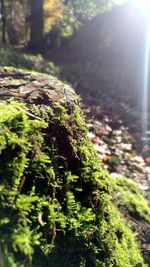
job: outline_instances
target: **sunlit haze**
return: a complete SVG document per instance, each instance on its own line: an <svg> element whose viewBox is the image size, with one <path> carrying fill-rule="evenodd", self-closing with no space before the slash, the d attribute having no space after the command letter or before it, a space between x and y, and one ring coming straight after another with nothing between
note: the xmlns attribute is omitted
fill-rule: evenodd
<svg viewBox="0 0 150 267"><path fill-rule="evenodd" d="M114 3L121 5L122 4L128 2L133 4L143 12L147 13L147 14L149 13L150 15L150 0L114 0Z"/></svg>
<svg viewBox="0 0 150 267"><path fill-rule="evenodd" d="M133 0L134 2L137 6L138 7L142 10L141 11L145 12L145 13L150 15L150 0Z"/></svg>

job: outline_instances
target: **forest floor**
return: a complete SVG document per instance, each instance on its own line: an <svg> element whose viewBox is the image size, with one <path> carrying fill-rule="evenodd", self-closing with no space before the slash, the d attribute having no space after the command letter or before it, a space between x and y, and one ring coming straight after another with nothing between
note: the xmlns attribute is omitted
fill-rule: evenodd
<svg viewBox="0 0 150 267"><path fill-rule="evenodd" d="M122 116L122 110L116 110L112 108L110 109L106 102L105 98L99 99L99 104L96 103L97 97L93 95L94 96L84 94L82 96L83 102L82 107L84 111L87 127L89 131L89 137L93 144L98 156L103 163L105 168L110 172L112 176L120 176L129 178L135 181L143 192L146 198L150 199L150 164L145 161L150 159L148 157L144 159L142 152L142 141L141 132L137 123L136 125L136 115L131 117L130 110L126 110L126 118ZM115 102L110 101L110 104L115 106ZM122 106L125 105L122 101Z"/></svg>

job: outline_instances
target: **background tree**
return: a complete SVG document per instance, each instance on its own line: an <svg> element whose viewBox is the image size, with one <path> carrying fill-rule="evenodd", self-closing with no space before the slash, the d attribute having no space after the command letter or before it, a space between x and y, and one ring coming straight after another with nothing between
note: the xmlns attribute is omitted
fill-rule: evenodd
<svg viewBox="0 0 150 267"><path fill-rule="evenodd" d="M9 43L13 45L24 44L26 43L29 34L29 29L28 25L27 18L29 15L29 9L27 4L27 0L0 0L0 4L1 24L1 39L2 43Z"/></svg>
<svg viewBox="0 0 150 267"><path fill-rule="evenodd" d="M41 0L37 2L33 0L29 0L30 18L29 16L30 31L30 35L29 48L34 51L39 52L43 51L44 45L44 34L51 30L52 25L61 18L62 18L63 3L62 0Z"/></svg>
<svg viewBox="0 0 150 267"><path fill-rule="evenodd" d="M28 23L27 18L29 14L29 9L27 4L27 0L11 0L7 1L6 14L7 12L7 33L9 42L13 45L24 44L26 41L27 40L29 31L28 30Z"/></svg>
<svg viewBox="0 0 150 267"><path fill-rule="evenodd" d="M30 40L28 45L29 49L36 52L40 52L43 51L43 46L44 22L44 0L37 0L39 1L32 0L28 0L29 4L30 12L29 22L30 26Z"/></svg>
<svg viewBox="0 0 150 267"><path fill-rule="evenodd" d="M6 42L6 13L5 4L5 0L0 0L0 11L1 15L2 27L2 43L5 44Z"/></svg>

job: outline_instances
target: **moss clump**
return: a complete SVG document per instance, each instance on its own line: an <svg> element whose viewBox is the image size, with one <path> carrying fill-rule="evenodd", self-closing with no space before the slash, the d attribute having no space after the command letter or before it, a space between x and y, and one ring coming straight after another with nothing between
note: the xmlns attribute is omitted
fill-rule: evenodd
<svg viewBox="0 0 150 267"><path fill-rule="evenodd" d="M31 104L29 109L27 105L16 102L7 103L5 101L0 103L0 178L0 232L1 238L0 242L1 266L17 267L15 266L62 267L130 267L145 266L132 233L120 216L118 211L111 202L109 195L111 188L110 178L100 165L91 145L88 140L84 123L79 108L76 106L68 108L59 104L50 107L42 105L36 106L32 105L32 117L27 111L31 112Z"/></svg>
<svg viewBox="0 0 150 267"><path fill-rule="evenodd" d="M127 178L120 177L118 178L112 178L112 182L114 190L113 189L113 193L112 193L115 204L117 205L120 210L127 212L132 216L140 220L144 220L148 222L150 222L150 209L146 200L143 196L141 192L136 183L131 180Z"/></svg>

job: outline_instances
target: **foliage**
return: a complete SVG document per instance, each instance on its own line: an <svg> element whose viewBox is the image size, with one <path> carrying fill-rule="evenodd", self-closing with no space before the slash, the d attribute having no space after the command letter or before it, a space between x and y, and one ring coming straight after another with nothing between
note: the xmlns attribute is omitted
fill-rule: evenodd
<svg viewBox="0 0 150 267"><path fill-rule="evenodd" d="M53 25L57 23L57 21L58 21L62 18L63 14L63 1L61 0L44 0L44 17L45 15L44 22L44 32L46 33L50 31Z"/></svg>
<svg viewBox="0 0 150 267"><path fill-rule="evenodd" d="M61 23L61 28L59 24L59 26L63 36L71 35L72 34L82 26L82 24L91 19L99 13L111 7L113 3L109 0L67 0L63 2L65 2L64 9L63 17L60 23Z"/></svg>
<svg viewBox="0 0 150 267"><path fill-rule="evenodd" d="M9 103L1 102L0 107L1 111L0 116L0 172L1 178L0 183L1 197L0 219L0 229L1 237L0 244L3 266L24 266L79 267L106 267L110 266L121 267L135 267L139 265L145 266L139 253L138 248L133 235L125 223L120 217L120 214L110 201L109 193L111 188L110 178L105 170L101 167L93 149L86 136L86 131L82 116L79 108L75 106L73 111L69 116L67 109L59 104L55 109L49 108L45 110L41 107L32 107L32 113L44 119L41 121L31 118L25 113L28 109L25 105L14 102Z"/></svg>

